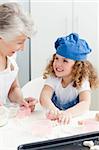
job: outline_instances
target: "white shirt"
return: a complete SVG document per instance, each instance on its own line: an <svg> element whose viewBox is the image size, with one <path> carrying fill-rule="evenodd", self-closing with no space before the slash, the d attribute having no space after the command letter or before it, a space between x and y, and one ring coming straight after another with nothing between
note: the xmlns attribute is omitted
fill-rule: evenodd
<svg viewBox="0 0 99 150"><path fill-rule="evenodd" d="M46 80L45 85L50 85L48 86L52 87L54 93L55 92L58 99L60 99L62 103L69 102L73 100L78 96L80 92L88 90L90 90L90 85L88 80L85 80L80 88L78 89L72 86L73 83L71 81L70 85L69 83L67 87L63 88L61 82L62 78L50 77Z"/></svg>
<svg viewBox="0 0 99 150"><path fill-rule="evenodd" d="M8 61L7 66L7 68L5 70L1 71L0 72L0 100L4 105L6 103L8 95L10 89L12 84L16 78L18 73L18 67L15 61L16 60L11 57L7 57L7 63ZM11 64L13 67L13 69L11 69Z"/></svg>

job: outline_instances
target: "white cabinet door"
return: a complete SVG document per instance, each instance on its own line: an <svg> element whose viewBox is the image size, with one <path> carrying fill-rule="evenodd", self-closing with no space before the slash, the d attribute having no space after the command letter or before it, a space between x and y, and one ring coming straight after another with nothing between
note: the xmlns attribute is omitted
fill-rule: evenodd
<svg viewBox="0 0 99 150"><path fill-rule="evenodd" d="M55 52L54 47L54 43L57 37L70 33L72 29L72 1L65 0L64 2L60 1L47 1L41 1L35 2L32 0L31 1L31 13L33 18L37 29L37 33L33 36L31 43L31 66L32 78L42 75L43 72L48 61L54 52Z"/></svg>
<svg viewBox="0 0 99 150"><path fill-rule="evenodd" d="M78 32L81 36L81 37L86 39L87 40L89 44L92 49L92 52L89 58L89 59L92 63L93 65L96 69L99 74L99 43L98 45L99 41L99 26L97 25L99 25L98 21L99 23L98 17L99 13L98 8L99 10L99 4L98 0L94 0L90 1L89 0L85 1L80 0L78 1L79 0L74 0L73 3L73 30L74 32ZM90 108L95 109L99 110L99 100L98 102L99 96L99 89L98 89L93 92L92 93L92 107Z"/></svg>
<svg viewBox="0 0 99 150"><path fill-rule="evenodd" d="M84 37L88 42L93 51L92 52L90 57L89 57L93 63L97 66L95 56L97 56L97 55L99 51L97 48L97 44L98 40L97 38L98 34L98 23L97 25L98 19L98 2L96 1L90 1L74 0L73 3L73 30L74 32L78 32L82 37L82 38Z"/></svg>

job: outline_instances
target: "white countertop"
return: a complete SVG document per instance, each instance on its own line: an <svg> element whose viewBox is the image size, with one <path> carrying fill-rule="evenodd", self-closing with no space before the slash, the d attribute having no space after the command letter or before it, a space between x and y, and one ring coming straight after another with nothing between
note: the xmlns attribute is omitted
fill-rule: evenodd
<svg viewBox="0 0 99 150"><path fill-rule="evenodd" d="M46 119L44 112L43 113L42 109L37 109L40 107L38 106L34 112L29 116L25 118L10 118L8 122L9 123L2 127L0 127L0 150L17 150L17 147L22 144L25 143L29 143L37 141L41 141L45 140L52 139L60 137L69 136L74 134L81 133L81 131L80 127L77 126L77 121L82 119L93 118L95 117L96 111L92 111L88 112L85 114L72 120L73 121L69 124L71 125L56 125L56 123L52 121ZM43 129L42 130L43 125L45 125ZM47 133L48 129L49 131L47 135ZM48 125L47 123L48 121ZM50 131L50 135L49 133Z"/></svg>

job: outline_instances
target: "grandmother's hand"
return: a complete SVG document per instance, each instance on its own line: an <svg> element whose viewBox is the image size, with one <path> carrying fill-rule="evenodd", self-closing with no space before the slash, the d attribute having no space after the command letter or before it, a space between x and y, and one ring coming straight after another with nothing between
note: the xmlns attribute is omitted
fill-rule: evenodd
<svg viewBox="0 0 99 150"><path fill-rule="evenodd" d="M27 97L26 99L25 97L25 102L29 103L28 104L28 106L31 110L31 112L33 112L35 108L35 106L38 102L38 100L32 97Z"/></svg>

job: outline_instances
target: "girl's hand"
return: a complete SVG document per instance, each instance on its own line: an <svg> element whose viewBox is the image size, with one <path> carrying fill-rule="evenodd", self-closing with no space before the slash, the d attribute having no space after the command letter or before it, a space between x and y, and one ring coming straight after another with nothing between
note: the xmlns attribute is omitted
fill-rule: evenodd
<svg viewBox="0 0 99 150"><path fill-rule="evenodd" d="M49 110L49 112L47 114L47 118L51 120L57 120L58 119L59 111L61 111L57 108L56 108Z"/></svg>
<svg viewBox="0 0 99 150"><path fill-rule="evenodd" d="M70 121L72 117L71 114L65 111L59 111L61 112L58 116L58 122L62 124L68 124Z"/></svg>
<svg viewBox="0 0 99 150"><path fill-rule="evenodd" d="M31 112L33 112L35 108L35 106L38 102L35 98L29 97L27 98L25 98L25 100L28 104L28 106L31 110Z"/></svg>

